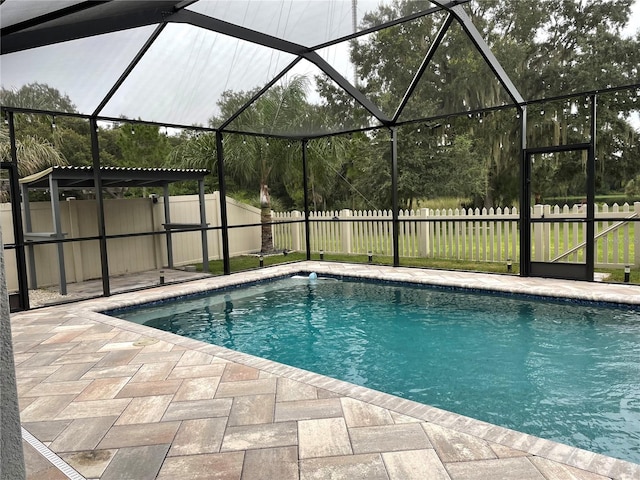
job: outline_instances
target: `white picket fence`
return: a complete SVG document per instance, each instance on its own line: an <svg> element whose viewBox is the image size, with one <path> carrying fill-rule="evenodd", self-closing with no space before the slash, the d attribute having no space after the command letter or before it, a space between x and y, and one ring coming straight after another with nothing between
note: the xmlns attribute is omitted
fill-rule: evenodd
<svg viewBox="0 0 640 480"><path fill-rule="evenodd" d="M435 210L425 208L417 210L405 210L400 213L399 253L401 257L416 257L491 262L519 261L519 214L516 208ZM312 252L355 254L393 255L391 211L362 211L342 210L310 213L310 243ZM584 262L586 230L580 220L586 217L586 205L563 206L537 205L532 208L532 218L558 219L558 222L532 224L532 259L536 261L559 262ZM625 205L596 205L596 267L619 268L629 264L640 265L640 255L636 258L635 252L640 250L640 222L608 220L613 218L640 219L640 203ZM304 214L298 211L288 212L273 212L274 225L273 234L275 247L304 251ZM563 221L559 219L575 219L577 222Z"/></svg>

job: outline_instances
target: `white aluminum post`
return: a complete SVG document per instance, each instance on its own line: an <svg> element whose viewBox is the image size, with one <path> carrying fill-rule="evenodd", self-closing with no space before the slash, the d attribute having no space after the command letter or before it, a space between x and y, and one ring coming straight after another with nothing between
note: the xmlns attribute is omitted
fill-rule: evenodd
<svg viewBox="0 0 640 480"><path fill-rule="evenodd" d="M342 243L342 253L347 254L351 254L351 245L352 243L351 238L351 234L352 222L349 221L345 222L341 222L340 227ZM348 218L352 216L351 210L345 209L340 212L340 219Z"/></svg>
<svg viewBox="0 0 640 480"><path fill-rule="evenodd" d="M544 257L544 224L540 223L533 223L534 229L534 242L533 246L535 250L535 254L534 257L535 261L543 261ZM535 205L533 208L533 213L532 218L541 218L543 213L543 205Z"/></svg>
<svg viewBox="0 0 640 480"><path fill-rule="evenodd" d="M419 250L419 257L428 257L430 253L430 244L429 240L430 234L430 223L425 221L426 222L419 222L419 242L418 246ZM425 219L425 220L429 218L429 208L421 208L419 211L419 219Z"/></svg>
<svg viewBox="0 0 640 480"><path fill-rule="evenodd" d="M301 246L300 223L290 223L291 231L291 246L292 250L297 251L301 251ZM297 220L301 219L302 215L300 211L292 211L292 219Z"/></svg>
<svg viewBox="0 0 640 480"><path fill-rule="evenodd" d="M639 267L640 265L640 222L633 222L634 234L634 266ZM640 202L634 202L634 212L640 217Z"/></svg>

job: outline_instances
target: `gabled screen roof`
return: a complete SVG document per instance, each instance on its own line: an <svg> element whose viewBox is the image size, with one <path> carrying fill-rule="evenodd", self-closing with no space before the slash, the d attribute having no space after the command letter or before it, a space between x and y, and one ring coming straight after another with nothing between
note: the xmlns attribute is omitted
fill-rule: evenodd
<svg viewBox="0 0 640 480"><path fill-rule="evenodd" d="M80 1L54 0L7 0L0 5L2 88L15 90L32 83L46 84L69 98L74 113L115 120L124 118L174 126L199 126L240 132L300 136L313 136L395 124L440 113L416 111L410 95L433 96L435 104L442 101L428 78L451 62L452 42L466 36L466 41L487 66L481 80L496 83L496 101L489 108L523 103L541 94L527 92L522 73L503 68L500 61L512 64L502 51L495 57L482 33L475 28L468 15L474 5L467 0L419 0L400 3L396 0L173 0L151 1L125 0ZM361 44L374 41L377 35L421 35L425 24L433 33L418 56L425 62L403 63L403 58L397 58L398 74L404 75L399 87L381 95L374 82L361 80L353 55ZM250 121L264 96L277 97L293 79L305 76L304 100L309 106L300 119L293 117L289 123L252 125ZM434 26L446 24L441 36L436 41ZM40 108L29 104L4 105L9 108ZM473 88L474 79L467 79L467 89ZM572 92L542 92L551 96ZM345 105L337 116L335 105ZM458 102L463 110L473 106ZM445 45L449 53L444 53L439 45ZM312 110L315 121L307 121ZM383 51L379 55L399 55Z"/></svg>

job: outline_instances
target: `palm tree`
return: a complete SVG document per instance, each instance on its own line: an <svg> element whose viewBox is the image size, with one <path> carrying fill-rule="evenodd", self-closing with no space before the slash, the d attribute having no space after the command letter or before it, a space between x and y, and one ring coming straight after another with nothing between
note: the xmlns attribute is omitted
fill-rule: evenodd
<svg viewBox="0 0 640 480"><path fill-rule="evenodd" d="M269 189L269 182L272 175L284 175L291 169L293 162L301 157L299 145L292 145L288 142L271 140L265 137L252 136L248 137L233 135L226 138L224 149L225 163L230 174L242 183L255 181L256 176L259 180L259 199L261 211L261 252L268 253L274 251L271 224L271 199ZM231 127L238 130L251 130L263 133L275 133L291 131L296 125L300 126L308 109L306 98L309 82L306 76L294 76L271 89L259 98L236 119L232 122Z"/></svg>
<svg viewBox="0 0 640 480"><path fill-rule="evenodd" d="M57 165L66 165L67 162L63 155L50 143L46 140L32 136L27 136L16 141L18 165L18 176L24 177L38 172L49 167ZM0 128L0 159L3 163L12 161L11 156L9 132L4 126ZM4 202L8 201L8 190L4 182L0 186L0 201Z"/></svg>
<svg viewBox="0 0 640 480"><path fill-rule="evenodd" d="M18 176L24 177L38 172L52 166L69 164L58 148L42 135L46 135L45 130L37 128L50 123L43 115L27 115L21 115L16 118L17 129L22 133L16 140L18 167ZM29 108L61 112L75 112L76 108L69 97L56 89L45 84L32 83L15 90L0 88L0 103L5 106ZM0 161L5 162L12 162L9 131L3 124L0 128ZM0 201L8 201L8 190L5 184L0 184ZM57 137L54 131L53 136L55 142Z"/></svg>
<svg viewBox="0 0 640 480"><path fill-rule="evenodd" d="M271 205L269 182L273 175L284 175L296 159L300 159L300 147L285 141L270 139L266 137L230 134L224 137L224 154L226 175L241 187L250 187L258 178L262 229L261 252L266 253L273 252ZM265 134L290 131L293 125L300 125L308 106L306 99L308 80L305 76L296 76L270 89L260 97L232 122L229 128ZM213 169L216 163L215 140L213 134L203 134L194 136L175 150L170 159L184 168L204 168ZM228 118L256 92L226 92L220 104L221 118ZM219 118L213 118L210 122L214 125L223 123Z"/></svg>

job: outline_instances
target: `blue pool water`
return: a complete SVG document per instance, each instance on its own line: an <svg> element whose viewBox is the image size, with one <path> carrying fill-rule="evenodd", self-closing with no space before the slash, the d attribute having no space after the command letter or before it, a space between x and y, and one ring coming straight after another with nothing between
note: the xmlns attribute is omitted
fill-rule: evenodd
<svg viewBox="0 0 640 480"><path fill-rule="evenodd" d="M293 278L150 307L112 313L121 318L284 363L560 442L638 463L640 459L640 312L629 309L521 299L504 296L375 283L321 279L311 283L307 278Z"/></svg>

